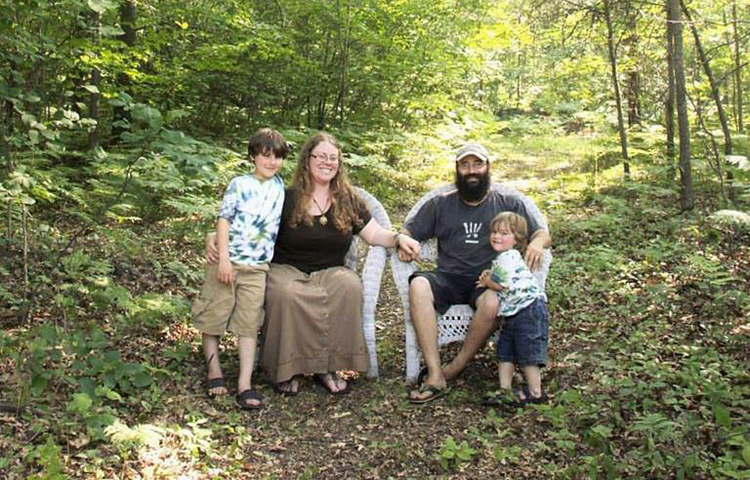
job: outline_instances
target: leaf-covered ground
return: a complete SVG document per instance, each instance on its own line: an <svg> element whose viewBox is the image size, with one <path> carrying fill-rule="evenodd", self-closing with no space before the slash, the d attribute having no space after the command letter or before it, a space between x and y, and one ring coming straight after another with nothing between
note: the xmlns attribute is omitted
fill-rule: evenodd
<svg viewBox="0 0 750 480"><path fill-rule="evenodd" d="M496 385L492 347L487 347L455 383L449 396L425 405L409 405L404 380L404 334L402 310L388 269L385 273L377 315L378 354L381 373L379 380L357 379L349 396L330 396L309 378L302 380L298 397L286 398L274 393L259 370L255 379L268 404L261 412L238 411L230 397L209 401L203 390L204 372L197 334L189 325L187 311L201 277L198 245L187 246L158 232L160 226L132 235L145 243L137 253L118 251L122 239L86 237L84 254L66 260L65 272L81 271L90 280L56 286L58 292L79 299L61 310L41 302L33 319L23 324L16 315L2 315L0 343L0 470L4 478L418 478L447 476L461 478L750 478L750 318L750 236L740 227L715 223L704 214L678 214L675 189L662 187L645 166L629 184L620 182L617 167L599 178L574 174L564 162L542 162L516 153L494 167L497 179L512 178L533 193L548 216L554 238L554 261L548 285L551 315L550 364L543 377L551 403L508 413L482 407L479 399ZM235 379L237 371L236 348L225 340L225 377ZM6 256L8 273L20 265L18 250ZM513 153L524 150L517 145L497 144L494 151ZM20 276L7 274L12 291L21 288ZM453 345L442 351L447 360L457 351ZM52 280L66 278L59 272L47 272Z"/></svg>

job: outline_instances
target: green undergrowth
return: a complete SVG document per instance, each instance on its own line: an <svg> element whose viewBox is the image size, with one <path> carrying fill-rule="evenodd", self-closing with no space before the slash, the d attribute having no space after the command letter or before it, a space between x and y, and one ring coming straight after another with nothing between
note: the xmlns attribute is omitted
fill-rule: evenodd
<svg viewBox="0 0 750 480"><path fill-rule="evenodd" d="M586 476L595 478L650 477L702 478L707 477L747 478L750 473L750 409L750 377L748 373L748 316L750 309L750 234L740 227L726 229L703 214L680 214L675 204L676 190L636 179L585 192L581 197L567 198L553 225L555 241L555 261L548 283L553 322L554 365L550 370L551 388L559 393L551 406L540 407L538 420L550 423L549 442L564 457L562 475L571 478Z"/></svg>
<svg viewBox="0 0 750 480"><path fill-rule="evenodd" d="M246 168L238 145L218 146L171 131L167 119L143 106L131 107L142 110L131 141L75 167L36 151L3 187L8 212L1 263L0 404L0 469L11 478L229 478L272 477L291 471L304 478L337 477L337 466L374 477L455 475L476 477L499 468L515 478L747 478L750 474L750 379L748 375L750 328L750 231L740 224L715 220L711 213L725 208L709 169L696 166L699 208L690 214L678 212L678 192L659 156L660 144L646 133L636 140L630 181L622 180L622 167L611 162L612 136L602 134L564 135L561 125L543 118L496 118L473 112L458 112L441 124L411 133L336 132L346 146L351 178L384 202L395 224L423 191L453 178L452 150L467 139L483 140L496 158L492 166L494 180L509 181L533 197L548 217L554 240L554 260L547 286L552 319L549 368L544 376L551 403L512 413L481 409L471 395L495 387L491 361L475 385L467 381L433 406L418 411L407 403L403 382L403 331L399 301L387 278L380 296L378 341L384 379L357 384L349 406L332 406L309 388L288 406L276 397L262 419L250 419L233 407L230 397L208 405L202 394L202 361L195 331L188 324L190 302L202 280L201 237L210 226L223 183ZM236 374L236 349L227 345L226 374ZM297 149L309 131L284 131ZM283 174L289 179L295 160L286 161Z"/></svg>

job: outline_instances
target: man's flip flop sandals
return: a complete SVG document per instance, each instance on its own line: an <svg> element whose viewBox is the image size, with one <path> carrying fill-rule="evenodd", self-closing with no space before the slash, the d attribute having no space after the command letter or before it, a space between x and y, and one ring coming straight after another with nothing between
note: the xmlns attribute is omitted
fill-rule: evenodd
<svg viewBox="0 0 750 480"><path fill-rule="evenodd" d="M427 392L431 394L424 398L415 398L409 397L408 399L410 403L417 404L424 404L432 401L445 395L450 392L450 387L448 386L441 388L428 384L422 383L419 388L417 392L422 393Z"/></svg>
<svg viewBox="0 0 750 480"><path fill-rule="evenodd" d="M424 398L412 398L411 395L408 399L409 402L415 404L424 404L432 401L445 395L450 391L449 385L442 389L438 387L424 383L424 381L427 377L428 373L428 369L425 365L419 372L416 383L419 386L417 391L420 393L428 392L431 394Z"/></svg>

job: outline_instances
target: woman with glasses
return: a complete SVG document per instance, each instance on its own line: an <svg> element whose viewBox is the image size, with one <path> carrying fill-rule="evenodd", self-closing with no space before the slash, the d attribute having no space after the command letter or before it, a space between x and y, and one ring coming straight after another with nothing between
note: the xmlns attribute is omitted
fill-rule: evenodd
<svg viewBox="0 0 750 480"><path fill-rule="evenodd" d="M341 159L341 145L331 134L317 133L308 139L301 150L291 187L286 191L274 256L267 277L265 306L266 312L261 357L264 368L276 391L285 396L295 396L298 390L298 375L310 374L332 394L349 393L350 384L337 375L337 371L367 372L369 364L361 321L362 285L357 273L343 266L354 234L369 244L387 247L400 247L418 255L420 244L410 238L382 228L371 216L348 181Z"/></svg>

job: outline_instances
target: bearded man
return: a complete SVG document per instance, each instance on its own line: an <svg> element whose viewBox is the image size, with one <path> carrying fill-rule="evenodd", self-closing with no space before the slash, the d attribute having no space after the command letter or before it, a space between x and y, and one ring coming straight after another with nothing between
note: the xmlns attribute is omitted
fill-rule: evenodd
<svg viewBox="0 0 750 480"><path fill-rule="evenodd" d="M477 288L476 283L481 272L489 267L496 254L489 242L490 221L500 212L511 211L523 216L527 222L530 241L523 257L532 271L540 267L544 248L551 246L551 237L548 231L540 226L528 213L523 201L516 195L507 195L491 189L490 158L485 148L477 143L467 143L456 152L455 189L444 195L434 197L427 201L412 219L405 224L402 233L422 242L435 236L438 244L437 270L433 271L417 271L409 279L409 295L411 318L426 365L426 375L421 373L418 388L409 393L409 400L414 403L425 403L443 395L448 389L448 382L459 375L497 327L498 297L492 290ZM450 363L441 367L437 338L438 330L436 312L442 314L453 304L470 304L475 311L464 342L456 356ZM412 261L417 258L399 249L399 260Z"/></svg>

